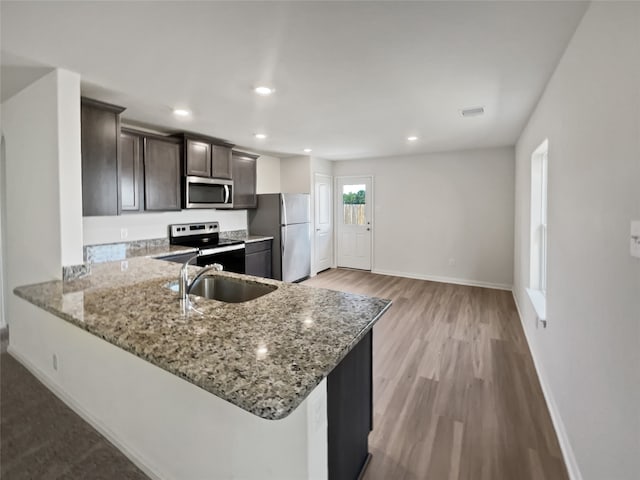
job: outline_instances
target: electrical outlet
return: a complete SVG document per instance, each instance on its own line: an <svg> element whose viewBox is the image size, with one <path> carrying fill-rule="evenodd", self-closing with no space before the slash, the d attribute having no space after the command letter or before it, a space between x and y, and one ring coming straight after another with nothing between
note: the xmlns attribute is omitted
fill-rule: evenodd
<svg viewBox="0 0 640 480"><path fill-rule="evenodd" d="M125 239L128 238L128 229L126 228L121 228L120 235L121 239Z"/></svg>
<svg viewBox="0 0 640 480"><path fill-rule="evenodd" d="M630 253L632 256L640 258L640 221L631 221L630 246Z"/></svg>

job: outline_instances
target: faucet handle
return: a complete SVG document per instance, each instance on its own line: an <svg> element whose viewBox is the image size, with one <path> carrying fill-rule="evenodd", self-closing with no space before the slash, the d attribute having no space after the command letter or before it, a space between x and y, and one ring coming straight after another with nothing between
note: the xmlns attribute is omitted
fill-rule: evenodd
<svg viewBox="0 0 640 480"><path fill-rule="evenodd" d="M223 267L222 265L218 263L215 263L211 265L215 271L223 271Z"/></svg>

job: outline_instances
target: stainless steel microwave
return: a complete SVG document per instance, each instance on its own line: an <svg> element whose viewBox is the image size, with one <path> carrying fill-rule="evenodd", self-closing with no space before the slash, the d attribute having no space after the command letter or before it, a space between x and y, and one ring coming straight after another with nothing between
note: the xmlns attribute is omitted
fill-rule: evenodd
<svg viewBox="0 0 640 480"><path fill-rule="evenodd" d="M233 208L233 181L231 180L191 176L185 176L184 203L183 207L187 209L206 208Z"/></svg>

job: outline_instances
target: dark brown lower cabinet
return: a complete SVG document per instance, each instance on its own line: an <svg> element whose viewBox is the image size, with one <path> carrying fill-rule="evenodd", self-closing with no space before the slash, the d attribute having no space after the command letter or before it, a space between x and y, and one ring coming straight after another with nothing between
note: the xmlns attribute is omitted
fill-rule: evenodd
<svg viewBox="0 0 640 480"><path fill-rule="evenodd" d="M373 332L369 331L329 375L327 381L328 456L328 466L329 480L356 480L367 463L369 455L368 446L368 436L373 427L372 390L372 342Z"/></svg>
<svg viewBox="0 0 640 480"><path fill-rule="evenodd" d="M170 138L166 139L157 137L146 136L144 140L144 174L145 210L166 211L181 209L181 145L180 140Z"/></svg>
<svg viewBox="0 0 640 480"><path fill-rule="evenodd" d="M245 274L266 278L272 278L272 272L271 268L272 262L272 240L265 240L263 241L246 243L245 248Z"/></svg>

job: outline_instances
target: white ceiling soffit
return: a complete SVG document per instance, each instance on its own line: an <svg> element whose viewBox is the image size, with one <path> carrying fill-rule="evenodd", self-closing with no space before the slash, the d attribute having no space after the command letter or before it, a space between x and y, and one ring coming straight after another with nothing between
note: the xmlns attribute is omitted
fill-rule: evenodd
<svg viewBox="0 0 640 480"><path fill-rule="evenodd" d="M34 69L14 70L12 62L37 68L62 67L82 74L83 94L126 106L125 120L173 130L184 129L216 136L258 151L297 154L310 147L319 158L342 159L509 145L513 145L588 5L577 1L531 2L123 2L1 2L2 79L13 92L3 89L3 98L15 92L21 74L35 76ZM251 89L259 85L273 86L277 92L268 98L255 95ZM173 118L173 107L187 107L194 113L189 120ZM486 110L482 116L463 118L462 109L481 106ZM269 135L262 141L253 137L258 131ZM418 136L418 141L408 142L407 136Z"/></svg>

